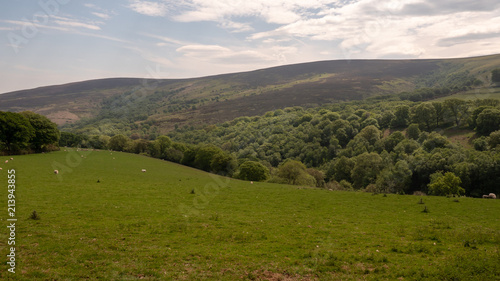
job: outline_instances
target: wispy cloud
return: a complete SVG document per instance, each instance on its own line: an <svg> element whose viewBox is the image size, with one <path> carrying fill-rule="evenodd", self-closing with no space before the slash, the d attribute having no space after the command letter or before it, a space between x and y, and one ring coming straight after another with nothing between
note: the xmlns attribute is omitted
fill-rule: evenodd
<svg viewBox="0 0 500 281"><path fill-rule="evenodd" d="M156 17L159 16L165 16L168 10L166 3L160 2L147 1L139 0L135 0L127 6L136 12L144 15Z"/></svg>
<svg viewBox="0 0 500 281"><path fill-rule="evenodd" d="M108 14L97 12L92 12L92 14L102 19L107 20L111 18L112 17Z"/></svg>

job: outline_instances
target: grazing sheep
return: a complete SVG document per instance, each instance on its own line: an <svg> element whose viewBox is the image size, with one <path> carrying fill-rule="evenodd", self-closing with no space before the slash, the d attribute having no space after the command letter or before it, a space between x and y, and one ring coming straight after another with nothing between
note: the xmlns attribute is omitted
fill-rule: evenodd
<svg viewBox="0 0 500 281"><path fill-rule="evenodd" d="M494 193L490 193L489 196L490 198L495 199L496 199L496 195Z"/></svg>
<svg viewBox="0 0 500 281"><path fill-rule="evenodd" d="M8 163L8 160L5 160L5 163Z"/></svg>
<svg viewBox="0 0 500 281"><path fill-rule="evenodd" d="M252 181L249 183L253 184L253 181Z"/></svg>
<svg viewBox="0 0 500 281"><path fill-rule="evenodd" d="M146 173L146 169L142 169L143 174L145 171Z"/></svg>
<svg viewBox="0 0 500 281"><path fill-rule="evenodd" d="M12 158L10 158L10 160L15 160Z"/></svg>
<svg viewBox="0 0 500 281"><path fill-rule="evenodd" d="M2 170L1 166L0 169L1 170Z"/></svg>
<svg viewBox="0 0 500 281"><path fill-rule="evenodd" d="M58 170L54 170L54 174L58 175L57 174L60 172Z"/></svg>

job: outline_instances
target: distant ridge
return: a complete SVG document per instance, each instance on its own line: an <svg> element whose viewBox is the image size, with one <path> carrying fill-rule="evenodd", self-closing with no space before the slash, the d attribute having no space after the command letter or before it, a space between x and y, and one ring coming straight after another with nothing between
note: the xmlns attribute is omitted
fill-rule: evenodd
<svg viewBox="0 0 500 281"><path fill-rule="evenodd" d="M339 60L311 62L280 66L245 72L234 73L187 79L164 79L116 78L98 79L10 92L0 95L0 111L17 111L30 110L47 116L60 125L75 122L84 118L99 118L105 115L137 122L153 121L166 130L170 129L176 124L214 123L230 120L236 117L262 114L268 111L291 106L311 106L345 100L358 100L373 96L390 94L413 90L419 87L430 87L442 85L450 75L467 75L477 77L484 81L488 81L488 76L492 69L500 67L500 54L480 57L452 59L372 60Z"/></svg>

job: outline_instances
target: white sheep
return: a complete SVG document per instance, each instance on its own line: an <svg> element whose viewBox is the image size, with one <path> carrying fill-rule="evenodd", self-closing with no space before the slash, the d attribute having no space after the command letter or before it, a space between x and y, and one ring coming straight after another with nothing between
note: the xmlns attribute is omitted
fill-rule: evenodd
<svg viewBox="0 0 500 281"><path fill-rule="evenodd" d="M145 171L146 173L146 169L142 169L143 174Z"/></svg>
<svg viewBox="0 0 500 281"><path fill-rule="evenodd" d="M15 160L12 158L10 158L10 160Z"/></svg>
<svg viewBox="0 0 500 281"><path fill-rule="evenodd" d="M2 170L1 166L0 169L1 170Z"/></svg>
<svg viewBox="0 0 500 281"><path fill-rule="evenodd" d="M5 163L8 163L9 160L5 160Z"/></svg>
<svg viewBox="0 0 500 281"><path fill-rule="evenodd" d="M494 193L490 193L489 196L490 198L495 199L496 199L496 195Z"/></svg>
<svg viewBox="0 0 500 281"><path fill-rule="evenodd" d="M58 170L54 170L54 174L58 175L57 174L60 172Z"/></svg>

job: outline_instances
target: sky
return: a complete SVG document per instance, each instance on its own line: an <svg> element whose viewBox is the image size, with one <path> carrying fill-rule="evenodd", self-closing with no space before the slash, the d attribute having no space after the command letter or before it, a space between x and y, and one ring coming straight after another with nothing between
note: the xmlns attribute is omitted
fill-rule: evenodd
<svg viewBox="0 0 500 281"><path fill-rule="evenodd" d="M288 64L323 60L352 59L410 59L467 57L500 53L500 1L494 0L253 0L105 0L10 0L3 1L0 15L0 93L43 86L103 78L120 77L155 78L188 78L252 70Z"/></svg>

